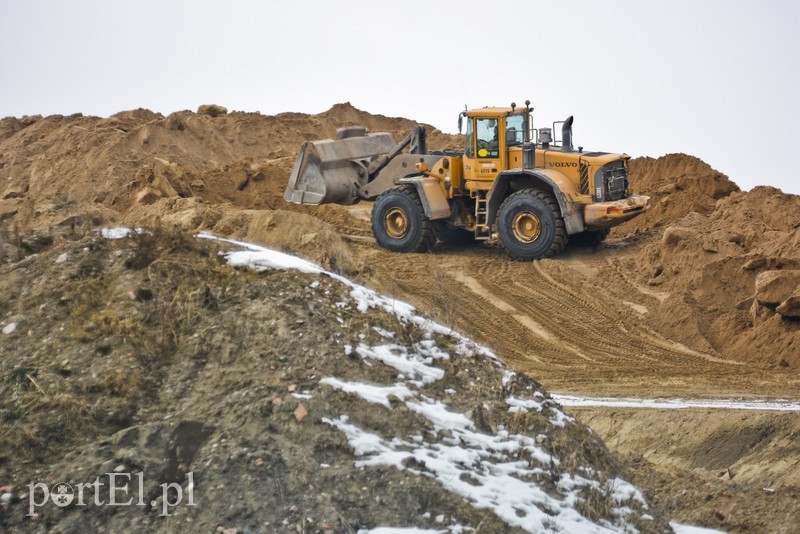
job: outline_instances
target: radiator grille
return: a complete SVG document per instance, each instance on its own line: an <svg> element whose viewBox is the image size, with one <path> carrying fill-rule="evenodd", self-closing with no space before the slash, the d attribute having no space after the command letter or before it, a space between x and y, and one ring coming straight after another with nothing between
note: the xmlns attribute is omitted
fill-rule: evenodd
<svg viewBox="0 0 800 534"><path fill-rule="evenodd" d="M585 163L581 163L580 168L580 190L581 194L585 195L589 195L589 182L588 167Z"/></svg>

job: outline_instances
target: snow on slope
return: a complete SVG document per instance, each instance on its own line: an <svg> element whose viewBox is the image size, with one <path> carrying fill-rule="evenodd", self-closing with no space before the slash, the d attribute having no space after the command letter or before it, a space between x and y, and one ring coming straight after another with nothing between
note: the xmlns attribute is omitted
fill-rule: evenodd
<svg viewBox="0 0 800 534"><path fill-rule="evenodd" d="M389 439L353 425L346 414L323 421L344 433L357 458L355 465L362 468L381 465L393 466L419 476L435 478L445 489L458 495L475 506L491 509L499 518L526 531L558 530L570 532L635 532L631 519L648 520L649 516L628 506L636 502L640 511L648 507L635 486L619 478L608 479L601 489L612 498L616 520L592 522L579 514L575 506L582 488L600 488L592 468L578 467L579 474L564 473L556 483L557 497L542 490L535 481L546 465L558 465L559 459L541 448L537 437L512 434L501 426L492 434L478 432L467 414L451 410L446 403L426 396L419 388L444 378L444 371L434 363L451 358L431 338L433 333L444 334L458 341L456 353L466 357L483 356L492 360L502 371L504 386L515 376L487 349L445 327L416 314L413 306L381 295L303 259L248 243L219 238L210 234L199 234L200 238L223 241L241 248L224 254L230 265L261 269L294 269L305 273L324 274L348 286L356 309L364 314L372 308L380 308L395 315L399 320L419 326L428 335L410 347L395 343L370 346L361 342L354 352L365 360L375 360L398 371L396 383L390 386L348 381L332 376L320 378L320 384L354 395L363 401L391 409L394 402L402 402L409 410L426 418L431 424L433 438L417 434ZM682 400L650 401L643 399L588 399L564 395L547 398L535 389L528 399L510 395L505 401L510 413L534 411L547 413L553 426L562 428L575 420L563 412L553 399L572 406L599 405L662 408L679 408L701 406L695 402ZM457 524L443 525L441 529L423 529L415 527L381 527L359 530L359 534L405 534L462 533L474 530ZM797 410L791 403L750 401L730 404L731 408ZM141 229L111 228L100 231L108 239L124 238ZM676 533L722 532L670 522ZM374 331L391 342L396 335L375 325ZM532 467L530 462L519 462L521 450L543 467ZM706 401L702 407L723 407L727 401ZM306 399L312 396L305 392L295 396ZM344 347L349 354L353 347Z"/></svg>
<svg viewBox="0 0 800 534"><path fill-rule="evenodd" d="M489 509L508 524L530 532L554 529L576 533L606 533L635 530L631 523L640 518L634 510L646 508L646 502L638 489L618 477L599 483L593 468L579 468L580 474L564 473L555 482L558 495L545 491L539 480L548 476L548 467L560 464L560 460L543 447L546 436L534 437L513 433L500 426L494 434L479 432L469 416L421 392L424 386L443 379L446 372L436 363L452 358L431 339L434 333L446 334L458 341L456 352L461 356L487 356L499 367L503 368L504 384L514 376L489 350L416 313L411 305L384 296L299 258L247 243L219 238L201 233L200 238L220 240L242 248L225 254L230 264L258 269L296 269L306 273L325 274L347 285L357 310L365 314L372 308L380 308L395 315L400 321L414 324L425 332L427 339L418 340L409 346L394 342L392 332L379 332L388 343L372 346L362 343L355 347L345 347L346 352L353 351L363 359L386 365L397 372L395 385L383 385L349 381L334 376L322 377L319 382L385 409L391 409L392 402L402 402L407 409L429 420L431 430L408 435L382 436L352 424L347 414L322 420L343 433L354 450L356 467L391 466L415 475L433 477L447 490L460 496L475 507ZM551 425L559 427L575 422L554 403L534 390L530 399L506 398L508 412L535 411L549 414ZM576 506L586 489L599 490L610 496L614 504L614 524L604 519L594 523L580 514ZM458 525L443 526L442 532L460 532L465 528Z"/></svg>

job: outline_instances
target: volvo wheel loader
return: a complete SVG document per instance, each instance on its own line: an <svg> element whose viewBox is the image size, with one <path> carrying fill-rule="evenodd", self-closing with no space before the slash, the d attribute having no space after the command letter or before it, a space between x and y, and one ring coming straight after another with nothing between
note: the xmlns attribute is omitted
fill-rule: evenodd
<svg viewBox="0 0 800 534"><path fill-rule="evenodd" d="M283 198L298 204L350 204L362 200L375 200L371 215L371 228L379 245L396 252L425 252L438 240L467 242L497 237L511 256L522 261L553 256L563 249L571 235L598 241L606 236L610 228L649 210L649 197L631 194L627 171L628 155L574 148L572 137L572 116L549 127L533 128L532 109L528 100L523 107L489 107L462 112L459 116L459 133L466 121L465 151L427 152L425 128L417 125L398 145L389 133L368 133L361 126L337 129L337 139L304 142L295 163ZM561 139L552 136L560 123Z"/></svg>

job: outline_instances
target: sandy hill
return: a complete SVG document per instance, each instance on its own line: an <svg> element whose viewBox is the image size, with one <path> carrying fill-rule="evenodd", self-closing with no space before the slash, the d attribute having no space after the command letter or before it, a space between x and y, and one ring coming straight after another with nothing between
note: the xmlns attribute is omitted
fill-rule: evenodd
<svg viewBox="0 0 800 534"><path fill-rule="evenodd" d="M512 372L490 351L417 314L413 309L291 257L159 230L112 240L93 231L86 235L66 234L2 247L2 309L13 310L13 329L3 334L0 356L4 379L0 389L3 431L0 435L0 479L6 499L0 507L0 526L11 531L84 532L88 530L138 532L232 529L236 532L360 532L383 526L429 528L428 532L538 532L548 529L575 532L662 531L668 527L658 511L651 509L639 491L623 479L620 467L596 435L562 411L533 379ZM135 495L134 505L110 508L93 504L112 500L109 473L119 473L117 503ZM73 502L62 508L46 502L45 486L55 494L63 482ZM78 484L89 484L100 479L105 487L88 489L80 505ZM35 481L43 484L29 497L27 487ZM284 265L300 269L276 270L265 267ZM165 500L163 485L175 485ZM264 270L236 269L237 264Z"/></svg>
<svg viewBox="0 0 800 534"><path fill-rule="evenodd" d="M399 139L414 125L413 121L372 115L358 110L346 103L315 116L287 112L273 117L252 113L177 112L166 117L143 109L119 113L105 119L78 115L41 117L7 118L0 122L0 221L7 227L33 228L82 221L113 221L124 217L138 206L158 204L153 214L166 207L160 200L188 199L181 206L200 201L215 203L230 202L240 207L257 209L282 207L282 197L285 181L299 146L305 140L334 136L338 127L360 123L372 130L390 131ZM441 146L452 142L452 138L430 128L430 144Z"/></svg>

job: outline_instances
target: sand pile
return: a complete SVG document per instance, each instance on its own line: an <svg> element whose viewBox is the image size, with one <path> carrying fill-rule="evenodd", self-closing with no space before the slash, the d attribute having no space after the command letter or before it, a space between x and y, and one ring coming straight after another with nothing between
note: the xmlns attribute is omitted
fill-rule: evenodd
<svg viewBox="0 0 800 534"><path fill-rule="evenodd" d="M347 104L339 104L319 115L286 113L275 116L238 112L227 113L218 106L201 107L201 113L182 111L165 116L142 109L118 113L106 119L79 115L42 117L6 118L0 121L0 225L6 228L32 228L87 221L93 224L119 222L136 207L156 204L163 199L172 199L173 203L160 205L164 214L185 207L174 203L175 199L195 198L206 203L254 209L287 208L281 199L298 148L303 141L335 136L336 128L360 124L372 131L389 131L399 140L415 125L413 121L368 114ZM442 148L452 147L457 138L428 127L431 147ZM196 220L197 204L189 204L195 215L185 217L190 221Z"/></svg>
<svg viewBox="0 0 800 534"><path fill-rule="evenodd" d="M657 159L644 157L632 160L629 167L630 177L633 188L636 192L650 196L652 208L648 213L625 224L621 229L628 231L642 230L662 226L670 221L674 221L691 212L706 214L713 211L717 200L739 190L738 186L723 175L698 158L682 154L670 154Z"/></svg>
<svg viewBox="0 0 800 534"><path fill-rule="evenodd" d="M416 124L412 121L368 114L347 104L339 104L316 116L294 113L266 116L256 113L228 112L220 106L202 106L197 113L182 111L165 116L142 109L118 113L106 119L79 115L42 117L7 118L0 121L0 228L21 230L67 224L91 226L101 224L157 225L164 224L193 230L210 229L232 237L254 239L281 249L288 247L329 268L352 274L359 269L336 231L348 226L348 234L368 235L368 226L335 205L313 210L313 218L299 213L309 209L285 203L281 198L298 148L305 140L333 137L338 127L361 124L373 131L389 131L399 140ZM428 127L432 147L450 148L457 138Z"/></svg>
<svg viewBox="0 0 800 534"><path fill-rule="evenodd" d="M724 176L696 158L674 154L658 159L642 158L632 162L632 175L638 188L654 197L653 209L644 216L620 227L616 233L649 231L650 239L628 263L628 267L638 271L640 280L667 296L655 312L658 322L669 335L697 348L715 350L736 359L792 367L800 365L800 329L796 320L799 315L800 285L795 280L800 268L800 197L783 193L773 187L757 187L749 192L742 192ZM766 283L766 276L778 281L771 284L771 294L766 298L763 289L757 289L757 278Z"/></svg>

